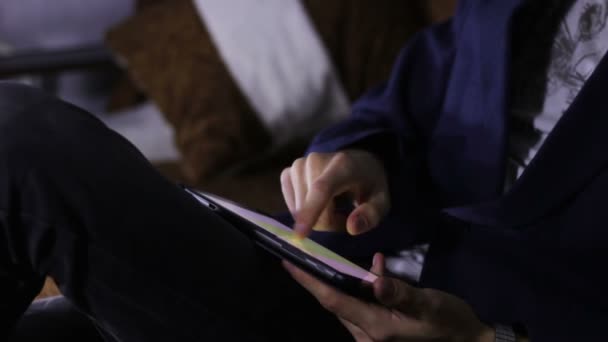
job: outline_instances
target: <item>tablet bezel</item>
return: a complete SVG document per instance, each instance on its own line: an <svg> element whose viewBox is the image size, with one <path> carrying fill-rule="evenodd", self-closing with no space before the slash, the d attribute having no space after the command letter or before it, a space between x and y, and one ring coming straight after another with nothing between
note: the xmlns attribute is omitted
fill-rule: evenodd
<svg viewBox="0 0 608 342"><path fill-rule="evenodd" d="M337 288L346 293L368 301L375 301L373 290L372 283L366 280L355 277L337 270L311 255L299 250L295 247L281 239L272 233L241 216L229 209L225 208L204 193L186 186L182 185L182 188L198 200L198 202L217 214L229 223L252 239L258 246L280 259L284 259L305 270L326 283ZM267 216L268 215L221 197L214 194L209 194L231 203L245 209Z"/></svg>

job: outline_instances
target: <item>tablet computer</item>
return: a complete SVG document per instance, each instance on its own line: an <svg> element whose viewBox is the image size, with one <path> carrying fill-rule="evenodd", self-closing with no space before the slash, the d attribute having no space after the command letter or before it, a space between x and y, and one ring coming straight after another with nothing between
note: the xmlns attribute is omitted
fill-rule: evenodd
<svg viewBox="0 0 608 342"><path fill-rule="evenodd" d="M376 275L350 261L308 238L302 239L298 238L291 229L274 218L215 195L198 191L184 186L183 188L203 205L219 215L235 227L252 238L254 242L269 252L280 258L285 259L312 274L323 281L351 295L368 300L373 300L373 291L372 284L377 279Z"/></svg>

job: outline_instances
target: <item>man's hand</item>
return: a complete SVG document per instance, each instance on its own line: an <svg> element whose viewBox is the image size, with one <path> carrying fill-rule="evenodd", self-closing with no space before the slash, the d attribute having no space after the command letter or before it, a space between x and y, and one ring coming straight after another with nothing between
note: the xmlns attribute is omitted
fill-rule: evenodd
<svg viewBox="0 0 608 342"><path fill-rule="evenodd" d="M374 228L388 211L390 207L390 200L384 167L371 153L359 150L346 150L341 152L324 154L320 153L311 153L307 157L298 159L290 167L285 169L281 175L282 192L289 209L294 216L296 224L294 228L297 234L303 237L308 235L314 227L320 229L337 231L346 229L350 234L358 234ZM345 197L353 201L355 208L346 218L336 213L335 202L336 197Z"/></svg>
<svg viewBox="0 0 608 342"><path fill-rule="evenodd" d="M494 341L494 330L480 322L468 304L456 297L438 290L414 288L402 281L384 276L384 257L380 254L375 254L372 272L380 276L373 284L375 296L382 305L367 303L342 293L285 261L284 266L293 277L298 282L316 297L323 307L337 315L344 325L358 342L385 341L447 341L478 342Z"/></svg>

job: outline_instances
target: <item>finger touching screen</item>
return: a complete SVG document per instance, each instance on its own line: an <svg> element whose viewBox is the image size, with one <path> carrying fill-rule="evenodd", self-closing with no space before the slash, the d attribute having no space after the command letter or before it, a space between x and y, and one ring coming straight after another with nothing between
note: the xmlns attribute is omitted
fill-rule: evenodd
<svg viewBox="0 0 608 342"><path fill-rule="evenodd" d="M206 193L204 195L225 209L241 217L272 234L282 241L287 243L308 255L329 266L337 271L362 280L366 282L372 283L377 279L376 275L362 268L330 250L310 239L301 239L294 234L293 230L280 222L270 217L242 207L234 203L213 195Z"/></svg>

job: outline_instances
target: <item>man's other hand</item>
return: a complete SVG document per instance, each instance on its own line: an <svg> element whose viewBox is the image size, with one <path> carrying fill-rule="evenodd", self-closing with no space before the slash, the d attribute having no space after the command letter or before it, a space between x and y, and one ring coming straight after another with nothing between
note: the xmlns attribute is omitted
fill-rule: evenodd
<svg viewBox="0 0 608 342"><path fill-rule="evenodd" d="M290 167L285 169L281 175L282 192L287 205L295 220L295 230L297 234L303 237L307 236L313 229L335 231L342 231L346 229L350 234L359 234L375 228L391 207L385 170L381 162L368 152L360 150L345 150L334 153L312 153L305 157L297 159ZM336 210L336 198L346 199L353 202L354 208L347 216Z"/></svg>
<svg viewBox="0 0 608 342"><path fill-rule="evenodd" d="M460 299L447 293L432 289L421 289L415 288L402 281L384 276L384 256L378 253L374 257L372 271L380 277L373 284L375 297L380 304L369 303L347 295L328 285L295 266L284 261L283 265L296 281L317 298L321 305L336 315L352 335L357 342L388 341L419 341L490 342L495 340L494 329L481 322L467 303Z"/></svg>

